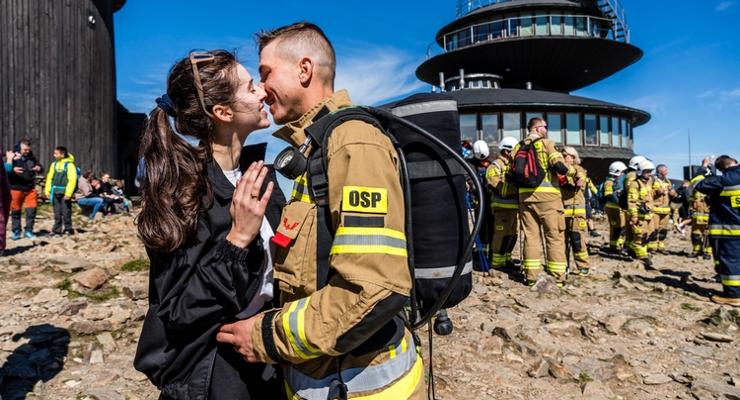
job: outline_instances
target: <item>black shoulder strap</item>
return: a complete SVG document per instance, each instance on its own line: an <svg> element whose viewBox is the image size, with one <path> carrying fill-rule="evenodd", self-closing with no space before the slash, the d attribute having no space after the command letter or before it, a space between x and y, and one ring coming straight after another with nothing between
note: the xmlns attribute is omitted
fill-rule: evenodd
<svg viewBox="0 0 740 400"><path fill-rule="evenodd" d="M312 138L313 148L308 160L308 184L311 195L317 206L317 290L325 286L331 277L332 272L329 265L329 258L335 232L329 205L328 190L327 147L328 139L335 128L344 123L351 120L363 121L375 126L384 133L385 131L379 121L369 113L366 109L358 107L348 107L322 116L305 130L306 134Z"/></svg>

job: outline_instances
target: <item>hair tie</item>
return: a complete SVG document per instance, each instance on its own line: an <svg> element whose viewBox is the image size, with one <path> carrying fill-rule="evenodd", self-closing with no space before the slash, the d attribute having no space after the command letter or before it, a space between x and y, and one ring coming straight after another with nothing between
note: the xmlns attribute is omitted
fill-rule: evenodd
<svg viewBox="0 0 740 400"><path fill-rule="evenodd" d="M162 96L157 98L156 101L157 106L163 110L166 114L172 117L175 117L175 112L174 105L172 101L167 94L163 94Z"/></svg>

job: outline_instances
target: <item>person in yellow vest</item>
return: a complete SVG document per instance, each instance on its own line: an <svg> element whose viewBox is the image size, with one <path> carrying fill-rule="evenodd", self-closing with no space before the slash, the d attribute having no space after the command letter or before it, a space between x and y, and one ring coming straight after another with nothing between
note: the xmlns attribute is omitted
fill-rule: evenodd
<svg viewBox="0 0 740 400"><path fill-rule="evenodd" d="M652 262L646 246L651 233L654 203L653 202L653 179L652 174L655 167L651 160L643 160L638 165L637 174L637 178L629 183L627 188L628 208L628 213L632 235L632 240L629 247L633 252L636 258L643 261L646 268L652 268Z"/></svg>
<svg viewBox="0 0 740 400"><path fill-rule="evenodd" d="M699 175L690 181L692 187L690 203L692 223L691 224L691 232L692 252L691 257L699 257L703 255L703 259L710 259L712 255L712 248L709 243L708 238L708 231L710 211L707 196L695 189L696 184L704 179L704 175Z"/></svg>
<svg viewBox="0 0 740 400"><path fill-rule="evenodd" d="M561 191L564 208L566 232L566 239L569 243L572 252L580 275L588 275L589 271L589 255L587 249L587 242L586 233L588 230L588 226L586 218L586 200L583 188L577 185L578 181L586 182L587 178L587 171L580 166L581 161L577 150L569 146L565 146L562 151L565 162L568 166L576 170L575 176L566 178L566 183L561 187Z"/></svg>
<svg viewBox="0 0 740 400"><path fill-rule="evenodd" d="M506 266L511 266L512 252L516 244L517 239L519 206L517 189L507 177L510 170L511 158L511 152L517 144L517 140L511 137L505 137L499 144L500 155L490 164L486 172L486 179L491 188L491 205L493 226L491 267L496 269Z"/></svg>
<svg viewBox="0 0 740 400"><path fill-rule="evenodd" d="M603 190L606 201L604 208L607 216L610 228L609 237L609 248L611 252L616 253L622 252L624 246L626 221L625 213L619 205L619 200L623 190L621 177L627 167L622 161L615 161L609 165L609 175L604 182Z"/></svg>
<svg viewBox="0 0 740 400"><path fill-rule="evenodd" d="M518 185L520 215L524 240L523 266L528 285L534 285L542 269L541 258L543 251L540 233L544 234L547 271L555 278L559 286L563 286L566 280L565 232L565 222L560 188L561 177L575 177L575 169L566 165L561 153L557 151L553 142L547 138L547 124L543 118L531 118L528 123L528 136L517 145L512 152L514 156L514 165L512 173L516 182L521 179L522 173L518 169L519 156L534 149L537 161L534 167L542 170L535 173L531 168L529 172L536 175L543 174L544 178L534 187L525 187ZM577 186L583 187L584 181L579 180L575 182Z"/></svg>
<svg viewBox="0 0 740 400"><path fill-rule="evenodd" d="M667 236L669 223L672 210L670 206L670 195L673 190L673 185L668 176L669 171L666 165L661 164L656 167L656 174L653 185L654 195L654 214L652 232L648 246L648 251L652 253L659 252L665 254L665 240Z"/></svg>

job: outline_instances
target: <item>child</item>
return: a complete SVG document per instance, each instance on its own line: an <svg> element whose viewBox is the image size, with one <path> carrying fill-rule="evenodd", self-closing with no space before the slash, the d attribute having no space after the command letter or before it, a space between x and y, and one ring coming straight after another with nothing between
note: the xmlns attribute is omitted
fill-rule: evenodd
<svg viewBox="0 0 740 400"><path fill-rule="evenodd" d="M128 213L131 209L131 201L125 197L124 187L125 189L125 182L122 180L116 180L113 185L111 189L112 193L120 200L120 206L122 209L122 211L119 211L117 206L116 209L117 212L123 212Z"/></svg>
<svg viewBox="0 0 740 400"><path fill-rule="evenodd" d="M64 225L64 233L70 235L74 233L72 226L71 213L72 197L76 189L77 179L77 171L74 162L74 156L68 152L66 147L60 146L55 149L53 154L55 161L51 166L47 175L44 192L52 203L54 211L54 225L51 232L53 236L62 234L62 225Z"/></svg>

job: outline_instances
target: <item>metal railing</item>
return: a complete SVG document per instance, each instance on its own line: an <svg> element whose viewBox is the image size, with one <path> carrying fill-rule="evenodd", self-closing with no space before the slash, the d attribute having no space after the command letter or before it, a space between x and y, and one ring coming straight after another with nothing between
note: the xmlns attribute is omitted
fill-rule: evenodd
<svg viewBox="0 0 740 400"><path fill-rule="evenodd" d="M570 37L590 37L621 41L625 41L626 37L620 38L614 27L611 19L594 17L587 15L543 14L526 16L512 17L471 25L443 35L442 48L437 47L435 42L429 45L427 52L427 58L446 52L452 51L475 44L521 37L542 37L547 36Z"/></svg>
<svg viewBox="0 0 740 400"><path fill-rule="evenodd" d="M458 3L456 11L456 17L458 18L468 14L476 10L477 9L485 7L496 4L508 2L513 0L458 0Z"/></svg>

